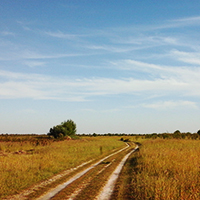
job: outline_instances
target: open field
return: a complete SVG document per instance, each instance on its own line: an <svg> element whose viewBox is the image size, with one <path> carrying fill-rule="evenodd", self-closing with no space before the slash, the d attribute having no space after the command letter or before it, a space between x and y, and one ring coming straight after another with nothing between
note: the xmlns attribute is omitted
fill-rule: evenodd
<svg viewBox="0 0 200 200"><path fill-rule="evenodd" d="M119 200L137 199L144 200L148 199L155 200L153 199L166 200L196 200L200 199L200 161L199 157L200 153L200 140L178 140L172 139L168 140L158 139L153 140L144 140L138 154L133 154L125 166L116 186L116 189L111 200Z"/></svg>
<svg viewBox="0 0 200 200"><path fill-rule="evenodd" d="M35 144L35 142L30 142L26 140L18 142L0 142L1 151L0 152L0 181L1 185L0 190L0 199L8 195L16 194L25 189L37 183L47 179L63 171L77 166L89 160L99 158L107 154L113 150L120 148L125 146L125 144L119 140L119 137L86 137L79 139L66 141L49 142L46 144Z"/></svg>
<svg viewBox="0 0 200 200"><path fill-rule="evenodd" d="M121 163L123 159L127 159L126 156L127 156L135 151L135 144L132 145L128 145L124 148L116 152L110 154L104 158L99 160L96 164L92 165L84 171L87 172L83 174L76 179L73 178L73 179L72 183L69 178L65 184L66 185L67 183L67 186L52 198L48 198L49 199L56 199L54 200L63 199L69 199L78 200L83 199L92 200L96 199L100 200L104 200L109 198L109 191L113 192L111 191L114 189L112 189L115 184L115 178L117 178L120 171L119 166L124 165ZM47 198L42 199L44 198L40 198L37 200L47 200ZM48 193L52 195L52 192ZM106 188L103 187L106 186Z"/></svg>
<svg viewBox="0 0 200 200"><path fill-rule="evenodd" d="M141 142L140 151L131 155L125 164L118 179L111 200L118 200L138 199L143 200L149 199L153 200L156 199L169 200L173 199L190 200L195 200L200 199L200 161L199 157L200 153L200 141L188 139L143 139L145 137L125 136L130 142ZM36 184L68 169L71 169L87 161L91 161L91 163L84 166L79 170L84 170L92 164L106 156L126 146L119 136L103 136L91 137L87 136L76 140L62 141L49 141L43 138L46 142L41 140L39 144L32 138L30 142L23 138L23 141L1 142L0 161L0 181L1 185L0 190L1 198L17 193ZM69 196L77 195L76 198L81 199L88 198L93 199L101 188L101 184L104 185L109 176L126 153L126 150L118 155L114 155L105 160L61 192L53 199L62 199L63 196ZM59 184L66 181L81 171L77 171L57 182L50 187L55 187ZM33 195L28 199L36 199ZM84 188L84 193L81 189Z"/></svg>

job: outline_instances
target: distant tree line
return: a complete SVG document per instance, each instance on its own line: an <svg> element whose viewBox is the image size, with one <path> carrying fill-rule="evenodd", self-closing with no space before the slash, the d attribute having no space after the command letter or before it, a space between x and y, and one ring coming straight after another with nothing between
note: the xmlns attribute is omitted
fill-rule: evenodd
<svg viewBox="0 0 200 200"><path fill-rule="evenodd" d="M177 130L173 133L160 133L144 134L134 134L118 133L111 133L99 134L95 133L91 134L82 134L80 135L86 136L90 136L94 137L99 136L135 136L139 138L147 139L149 138L154 139L158 138L167 139L174 139L172 138L179 139L200 139L200 130L197 131L197 133L192 133L188 132L186 133L182 133L178 130Z"/></svg>
<svg viewBox="0 0 200 200"><path fill-rule="evenodd" d="M200 130L197 131L197 133L189 133L191 132L182 133L178 130L177 130L173 133L161 133L157 134L157 133L150 134L146 134L145 137L146 138L150 138L154 139L158 138L167 139L174 139L172 138L179 139L200 139Z"/></svg>

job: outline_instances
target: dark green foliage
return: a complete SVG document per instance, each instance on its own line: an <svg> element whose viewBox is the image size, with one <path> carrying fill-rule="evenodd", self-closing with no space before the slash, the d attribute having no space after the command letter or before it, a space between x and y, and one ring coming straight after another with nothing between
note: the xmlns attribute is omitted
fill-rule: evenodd
<svg viewBox="0 0 200 200"><path fill-rule="evenodd" d="M129 141L131 140L127 139L122 140L125 142L131 142Z"/></svg>
<svg viewBox="0 0 200 200"><path fill-rule="evenodd" d="M62 125L66 132L66 135L71 136L76 134L76 125L72 120L68 120L64 122L63 121Z"/></svg>
<svg viewBox="0 0 200 200"><path fill-rule="evenodd" d="M93 133L93 136L96 137L98 135L95 133Z"/></svg>
<svg viewBox="0 0 200 200"><path fill-rule="evenodd" d="M196 133L189 133L191 132L182 133L178 130L177 130L173 133L161 133L157 134L155 133L151 134L147 134L146 133L145 138L157 139L155 138L170 139L193 139L195 140L200 139L200 130Z"/></svg>
<svg viewBox="0 0 200 200"><path fill-rule="evenodd" d="M178 130L177 129L174 133L174 134L179 135L182 133Z"/></svg>
<svg viewBox="0 0 200 200"><path fill-rule="evenodd" d="M53 136L55 138L60 138L66 136L72 136L76 134L76 125L72 120L68 120L63 122L59 125L55 126L52 128L50 128L50 130L48 134L49 136Z"/></svg>

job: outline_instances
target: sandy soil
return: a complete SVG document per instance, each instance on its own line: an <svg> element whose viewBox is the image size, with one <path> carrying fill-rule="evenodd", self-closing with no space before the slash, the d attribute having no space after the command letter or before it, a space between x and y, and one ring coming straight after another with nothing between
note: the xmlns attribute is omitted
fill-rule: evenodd
<svg viewBox="0 0 200 200"><path fill-rule="evenodd" d="M113 190L115 186L115 184L120 173L126 161L131 154L138 149L138 145L137 147L125 156L120 163L116 168L109 178L106 184L96 199L97 200L109 200L112 194Z"/></svg>

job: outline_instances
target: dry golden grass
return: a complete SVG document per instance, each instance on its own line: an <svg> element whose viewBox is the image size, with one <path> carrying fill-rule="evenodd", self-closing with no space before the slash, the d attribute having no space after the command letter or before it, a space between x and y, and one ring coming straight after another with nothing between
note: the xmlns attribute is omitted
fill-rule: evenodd
<svg viewBox="0 0 200 200"><path fill-rule="evenodd" d="M44 146L40 145L34 146L27 142L0 142L1 149L0 154L0 198L5 197L5 196L18 193L22 190L29 187L58 173L65 170L76 166L82 163L91 159L94 159L110 152L111 150L116 149L125 145L123 142L119 141L119 137L86 137L78 140L62 141L50 143L49 145Z"/></svg>
<svg viewBox="0 0 200 200"><path fill-rule="evenodd" d="M163 140L157 139L155 140L148 140L144 142L137 157L132 157L132 163L130 162L129 171L132 178L129 182L129 198L134 199L138 199L142 200L146 199L173 200L173 199L180 200L195 200L200 199L200 161L199 157L200 153L200 141L196 140L177 140L173 139L169 140Z"/></svg>

